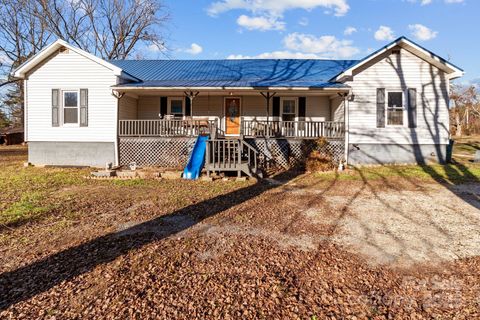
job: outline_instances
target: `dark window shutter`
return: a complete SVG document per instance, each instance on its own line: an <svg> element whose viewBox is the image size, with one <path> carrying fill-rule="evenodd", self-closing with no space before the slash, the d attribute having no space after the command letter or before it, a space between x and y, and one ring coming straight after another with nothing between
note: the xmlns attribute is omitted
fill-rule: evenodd
<svg viewBox="0 0 480 320"><path fill-rule="evenodd" d="M167 113L167 109L168 101L167 97L160 97L160 112L162 119Z"/></svg>
<svg viewBox="0 0 480 320"><path fill-rule="evenodd" d="M298 104L298 117L301 118L305 118L306 116L306 97L299 97Z"/></svg>
<svg viewBox="0 0 480 320"><path fill-rule="evenodd" d="M80 127L87 127L88 125L88 89L80 89Z"/></svg>
<svg viewBox="0 0 480 320"><path fill-rule="evenodd" d="M416 128L417 126L417 93L416 89L412 88L408 88L408 122L409 128Z"/></svg>
<svg viewBox="0 0 480 320"><path fill-rule="evenodd" d="M384 128L385 126L385 112L386 92L385 88L378 88L377 91L377 128Z"/></svg>
<svg viewBox="0 0 480 320"><path fill-rule="evenodd" d="M185 116L191 116L191 99L189 97L185 97Z"/></svg>
<svg viewBox="0 0 480 320"><path fill-rule="evenodd" d="M273 97L273 103L272 116L275 117L279 117L280 115L280 97Z"/></svg>
<svg viewBox="0 0 480 320"><path fill-rule="evenodd" d="M60 98L60 90L58 89L52 89L52 127L58 127L59 125L59 114Z"/></svg>

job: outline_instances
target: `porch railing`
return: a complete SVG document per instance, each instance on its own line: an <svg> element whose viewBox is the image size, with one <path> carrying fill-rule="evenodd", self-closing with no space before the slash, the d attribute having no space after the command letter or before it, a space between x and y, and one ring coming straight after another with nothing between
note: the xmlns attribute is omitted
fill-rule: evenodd
<svg viewBox="0 0 480 320"><path fill-rule="evenodd" d="M254 148L243 139L211 139L207 141L206 158L205 166L207 170L207 176L210 172L221 171L237 171L240 177L240 172L243 172L250 176L256 175L258 171L258 151Z"/></svg>
<svg viewBox="0 0 480 320"><path fill-rule="evenodd" d="M334 139L344 138L345 130L344 122L322 121L270 121L246 120L242 119L241 124L241 134L246 137L289 138L298 138L311 139L323 137Z"/></svg>
<svg viewBox="0 0 480 320"><path fill-rule="evenodd" d="M218 125L217 120L206 120L188 119L184 120L176 119L159 119L157 120L119 120L119 136L126 137L171 137L180 136L193 137L202 134L209 134L215 137L217 132Z"/></svg>

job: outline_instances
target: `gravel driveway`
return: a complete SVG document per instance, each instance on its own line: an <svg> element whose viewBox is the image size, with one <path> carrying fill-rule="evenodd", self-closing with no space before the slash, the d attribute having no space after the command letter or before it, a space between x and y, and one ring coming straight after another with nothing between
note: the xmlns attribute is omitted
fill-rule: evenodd
<svg viewBox="0 0 480 320"><path fill-rule="evenodd" d="M410 191L386 189L375 192L367 191L361 194L346 206L346 202L351 200L347 197L335 196L327 197L328 204L337 211L346 208L347 213L337 222L339 226L339 232L335 237L336 242L345 246L354 252L359 252L365 256L369 262L376 264L400 264L407 265L417 263L437 263L445 260L450 261L460 258L466 258L480 255L480 204L478 200L480 195L480 185L462 185L450 188L439 185L426 186L421 190Z"/></svg>

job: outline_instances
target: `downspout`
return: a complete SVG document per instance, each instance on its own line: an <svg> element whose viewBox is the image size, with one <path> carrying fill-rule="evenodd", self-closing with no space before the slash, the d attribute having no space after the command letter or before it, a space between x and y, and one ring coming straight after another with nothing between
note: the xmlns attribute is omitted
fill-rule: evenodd
<svg viewBox="0 0 480 320"><path fill-rule="evenodd" d="M24 82L24 113L23 117L24 123L24 142L28 142L28 127L27 123L28 115L28 106L27 83L27 79L25 79Z"/></svg>
<svg viewBox="0 0 480 320"><path fill-rule="evenodd" d="M349 94L344 94L343 99L344 97L344 118L345 124L344 122L345 128L344 132L345 138L345 165L347 166L349 163L349 98L348 100Z"/></svg>
<svg viewBox="0 0 480 320"><path fill-rule="evenodd" d="M447 106L448 114L450 114L451 106L451 78L449 74L447 74L447 87L448 97ZM452 139L450 123L450 117L449 115L446 119L447 123L446 127L448 131L448 136L447 143L450 144Z"/></svg>

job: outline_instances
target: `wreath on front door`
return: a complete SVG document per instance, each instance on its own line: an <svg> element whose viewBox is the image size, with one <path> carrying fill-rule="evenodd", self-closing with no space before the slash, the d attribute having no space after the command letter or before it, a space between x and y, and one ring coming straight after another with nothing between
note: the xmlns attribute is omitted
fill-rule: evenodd
<svg viewBox="0 0 480 320"><path fill-rule="evenodd" d="M236 101L234 100L233 99L229 105L228 111L231 123L232 122L234 122L234 121L237 116L237 110Z"/></svg>

